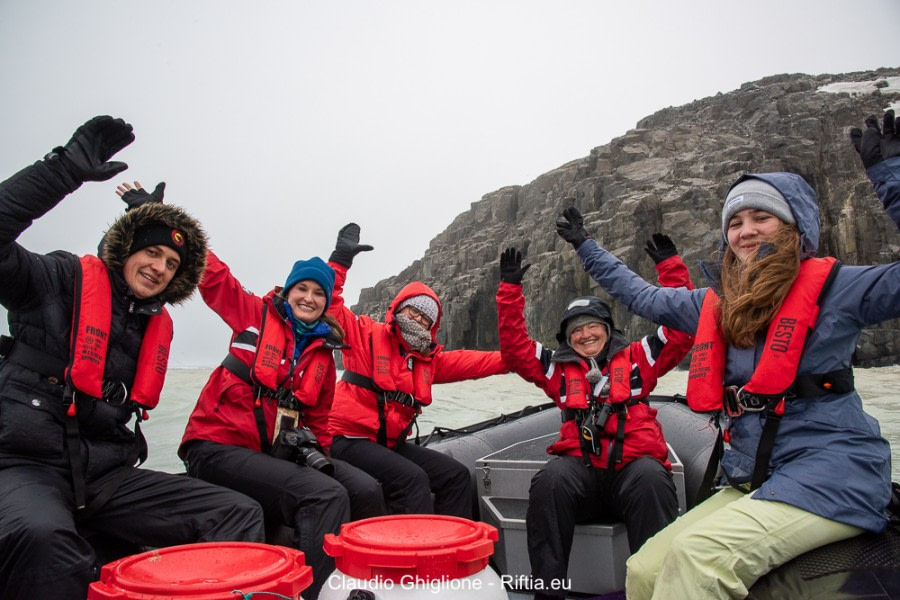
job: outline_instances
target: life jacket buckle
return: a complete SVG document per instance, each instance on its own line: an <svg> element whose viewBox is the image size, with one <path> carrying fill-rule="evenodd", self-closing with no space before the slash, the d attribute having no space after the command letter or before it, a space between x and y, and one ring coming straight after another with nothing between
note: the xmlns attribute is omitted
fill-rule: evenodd
<svg viewBox="0 0 900 600"><path fill-rule="evenodd" d="M413 395L395 390L393 391L388 391L384 392L385 398L388 402L394 402L410 408L415 408L416 404L416 401Z"/></svg>
<svg viewBox="0 0 900 600"><path fill-rule="evenodd" d="M112 406L120 406L124 405L128 398L129 393L126 385L120 381L103 381L102 394L102 399Z"/></svg>
<svg viewBox="0 0 900 600"><path fill-rule="evenodd" d="M726 413L729 417L734 418L741 416L743 414L744 410L738 399L739 388L736 386L724 386L723 400L724 408Z"/></svg>
<svg viewBox="0 0 900 600"><path fill-rule="evenodd" d="M772 399L765 396L761 396L745 391L742 386L737 392L737 399L744 412L761 412L765 410L770 406Z"/></svg>

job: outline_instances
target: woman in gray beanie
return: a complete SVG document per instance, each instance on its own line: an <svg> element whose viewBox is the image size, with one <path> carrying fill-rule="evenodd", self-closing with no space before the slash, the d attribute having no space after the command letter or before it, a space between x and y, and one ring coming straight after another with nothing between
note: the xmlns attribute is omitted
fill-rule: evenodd
<svg viewBox="0 0 900 600"><path fill-rule="evenodd" d="M635 313L678 330L696 333L686 400L695 411L718 412L723 437L731 442L720 460L727 485L652 538L627 563L626 591L629 598L745 598L756 580L771 569L821 545L886 528L891 487L889 443L881 436L877 421L864 412L852 380L851 361L862 327L900 316L900 262L871 266L841 266L834 258L814 258L820 237L817 196L801 176L791 173L745 174L729 190L723 209L721 259L703 266L711 287L694 290L654 288L588 237L579 212L567 209L557 223L558 233L575 247L587 271L608 292ZM884 133L873 116L867 120L868 130L852 136L867 172L886 209L900 228L900 132L891 110L884 116Z"/></svg>

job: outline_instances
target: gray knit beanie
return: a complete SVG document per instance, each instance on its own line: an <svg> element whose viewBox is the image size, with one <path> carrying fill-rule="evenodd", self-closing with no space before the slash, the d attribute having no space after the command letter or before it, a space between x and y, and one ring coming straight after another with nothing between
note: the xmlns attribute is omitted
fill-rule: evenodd
<svg viewBox="0 0 900 600"><path fill-rule="evenodd" d="M777 188L760 179L751 178L740 182L731 188L726 198L722 213L722 228L723 234L727 240L728 223L735 214L746 209L756 209L765 211L777 217L782 221L791 224L796 222L786 199Z"/></svg>
<svg viewBox="0 0 900 600"><path fill-rule="evenodd" d="M571 318L566 322L565 329L565 339L568 341L574 329L580 326L590 323L595 322L603 324L606 328L608 336L609 334L609 324L605 322L597 316L586 314L580 314L582 315L577 315Z"/></svg>
<svg viewBox="0 0 900 600"><path fill-rule="evenodd" d="M427 316L431 320L432 324L436 323L438 316L438 306L436 301L428 295L420 294L409 298L403 301L397 308L397 312L408 306L416 309Z"/></svg>

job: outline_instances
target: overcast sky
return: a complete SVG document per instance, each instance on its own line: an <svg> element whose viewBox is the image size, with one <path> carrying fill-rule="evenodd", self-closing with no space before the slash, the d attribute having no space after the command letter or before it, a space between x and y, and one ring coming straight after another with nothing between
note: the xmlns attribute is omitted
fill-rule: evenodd
<svg viewBox="0 0 900 600"><path fill-rule="evenodd" d="M638 120L661 109L738 88L743 83L779 73L841 73L896 65L900 59L900 4L897 0L724 2L512 0L397 1L49 0L0 0L0 180L9 176L67 140L78 125L98 113L122 117L134 125L137 140L117 156L131 167L110 182L87 183L18 239L30 251L69 250L80 254L94 252L101 233L125 207L113 193L118 182L139 180L151 190L160 179L168 182L166 201L184 206L206 225L214 249L246 287L261 295L283 282L295 259L330 255L338 229L351 220L362 225L362 239L376 250L360 257L351 272L346 295L352 304L362 289L398 272L422 255L432 239L485 194L507 185L523 184L633 129ZM172 366L215 365L226 353L229 331L198 297L173 311L176 329Z"/></svg>

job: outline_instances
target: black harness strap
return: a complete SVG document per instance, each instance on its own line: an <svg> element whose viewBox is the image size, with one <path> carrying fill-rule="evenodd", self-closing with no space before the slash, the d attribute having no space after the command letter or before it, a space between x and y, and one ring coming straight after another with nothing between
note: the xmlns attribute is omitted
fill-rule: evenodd
<svg viewBox="0 0 900 600"><path fill-rule="evenodd" d="M85 508L86 500L86 485L84 475L84 468L81 455L79 425L76 412L67 410L65 421L65 433L71 473L76 510L81 510ZM67 386L64 396L64 400L68 407L75 407L74 390Z"/></svg>
<svg viewBox="0 0 900 600"><path fill-rule="evenodd" d="M376 397L377 409L379 425L376 435L376 440L378 444L387 447L386 401L384 390L376 386L372 378L345 369L342 375L341 379L349 384L354 385L375 393Z"/></svg>
<svg viewBox="0 0 900 600"><path fill-rule="evenodd" d="M768 469L774 444L783 414L784 408L783 399L770 402L766 412L766 421L763 427L759 441L751 484L751 491L759 488L768 476Z"/></svg>
<svg viewBox="0 0 900 600"><path fill-rule="evenodd" d="M49 355L42 351L31 347L24 343L10 336L2 335L0 339L0 355L5 359L10 360L49 379L54 379L58 382L64 382L66 362Z"/></svg>
<svg viewBox="0 0 900 600"><path fill-rule="evenodd" d="M410 395L384 390L375 384L373 379L359 373L345 369L340 380L375 393L378 414L379 426L376 435L377 444L387 447L387 435L386 406L388 401L394 401L417 410L421 404ZM417 421L417 416L416 413L397 438L397 445L403 444ZM395 396L399 394L408 398L406 402Z"/></svg>
<svg viewBox="0 0 900 600"><path fill-rule="evenodd" d="M722 429L718 421L718 417L714 416L710 420L715 419L715 423L717 430L717 435L711 450L710 456L699 487L695 504L699 504L712 495L715 489L716 481L716 477L721 459L724 452L724 437Z"/></svg>
<svg viewBox="0 0 900 600"><path fill-rule="evenodd" d="M348 370L344 370L341 379L346 382L373 392L384 392L380 388L375 385L373 379L356 372Z"/></svg>
<svg viewBox="0 0 900 600"><path fill-rule="evenodd" d="M259 401L254 404L254 416L262 451L269 454L271 450L271 444L269 440L266 421L261 399L261 394L256 397ZM229 353L222 362L221 366L246 383L252 386L256 392L258 387L254 385L250 377L250 369L245 363Z"/></svg>

